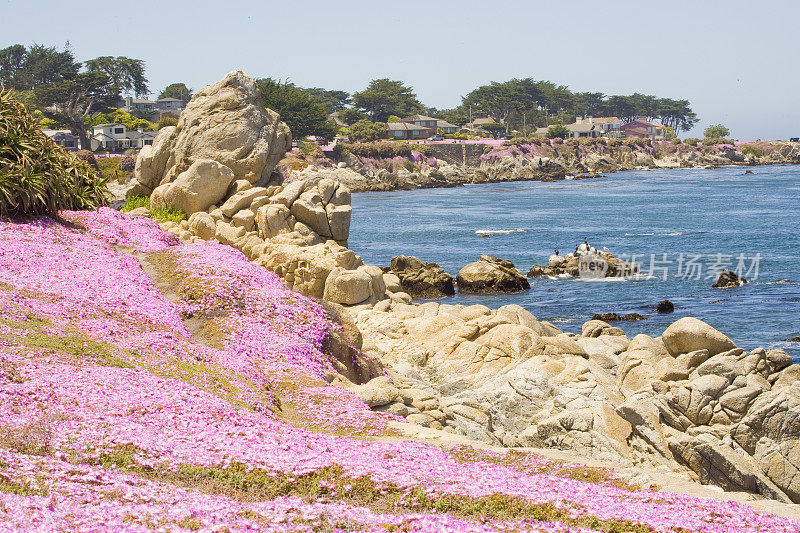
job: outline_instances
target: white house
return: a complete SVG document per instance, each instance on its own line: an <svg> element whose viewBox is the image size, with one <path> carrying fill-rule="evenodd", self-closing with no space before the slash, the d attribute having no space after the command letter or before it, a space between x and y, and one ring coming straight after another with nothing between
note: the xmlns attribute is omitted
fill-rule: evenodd
<svg viewBox="0 0 800 533"><path fill-rule="evenodd" d="M152 145L157 132L151 132L140 130L129 131L125 125L117 123L111 124L101 124L94 127L91 139L91 147L92 151L101 149L113 152L123 151L130 148L139 149L147 145Z"/></svg>

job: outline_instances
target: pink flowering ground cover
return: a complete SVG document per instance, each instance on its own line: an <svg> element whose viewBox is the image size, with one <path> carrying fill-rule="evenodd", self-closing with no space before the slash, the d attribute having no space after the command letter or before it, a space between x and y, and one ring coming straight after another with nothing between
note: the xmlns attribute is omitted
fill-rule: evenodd
<svg viewBox="0 0 800 533"><path fill-rule="evenodd" d="M250 262L235 249L214 243L179 244L150 221L103 209L89 213L64 213L68 226L46 219L24 223L0 222L0 531L184 531L337 531L341 530L462 531L798 531L799 523L759 512L746 505L658 492L628 490L610 476L588 483L574 465L556 464L536 455L444 449L413 442L378 438L388 434L388 415L370 412L355 396L324 381L333 366L322 345L332 326L318 303L286 289L279 277Z"/></svg>

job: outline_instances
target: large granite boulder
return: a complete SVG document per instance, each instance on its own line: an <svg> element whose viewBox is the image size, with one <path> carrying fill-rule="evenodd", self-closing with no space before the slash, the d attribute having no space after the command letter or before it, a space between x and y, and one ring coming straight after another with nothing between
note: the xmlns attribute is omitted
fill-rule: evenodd
<svg viewBox="0 0 800 533"><path fill-rule="evenodd" d="M731 433L736 442L760 464L763 472L795 502L800 502L800 382L794 382L793 385L761 394L741 422L732 429Z"/></svg>
<svg viewBox="0 0 800 533"><path fill-rule="evenodd" d="M153 189L160 184L172 182L198 160L213 160L229 168L237 179L242 179L254 184L264 184L269 181L276 164L290 147L291 140L289 130L276 112L263 108L260 95L252 79L241 71L234 71L225 76L221 81L207 86L196 92L179 118L177 126L161 129L152 147L143 149L139 156L134 172L135 180L145 189Z"/></svg>
<svg viewBox="0 0 800 533"><path fill-rule="evenodd" d="M674 356L698 350L706 349L712 355L737 348L735 344L724 334L699 319L692 317L684 317L670 325L663 333L662 339L669 353Z"/></svg>
<svg viewBox="0 0 800 533"><path fill-rule="evenodd" d="M530 289L530 285L523 273L516 269L512 262L488 255L481 255L479 260L467 265L460 270L456 278L459 292L480 294L507 293L519 292Z"/></svg>
<svg viewBox="0 0 800 533"><path fill-rule="evenodd" d="M413 297L426 298L437 298L454 295L455 291L452 276L443 270L438 264L424 262L415 257L402 255L391 258L390 271L399 278L402 290Z"/></svg>
<svg viewBox="0 0 800 533"><path fill-rule="evenodd" d="M172 182L162 184L155 189L151 196L151 208L169 206L181 210L190 215L199 211L203 211L223 198L234 180L234 175L230 168L216 161L207 159L199 159L194 162Z"/></svg>

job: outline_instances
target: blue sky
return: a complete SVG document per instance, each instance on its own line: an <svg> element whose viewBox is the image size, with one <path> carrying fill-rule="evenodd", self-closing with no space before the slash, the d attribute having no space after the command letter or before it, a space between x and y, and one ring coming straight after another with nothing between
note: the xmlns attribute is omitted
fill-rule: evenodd
<svg viewBox="0 0 800 533"><path fill-rule="evenodd" d="M157 91L172 82L182 81L194 89L217 80L232 69L240 68L252 76L288 79L300 85L352 91L363 89L370 79L384 77L402 80L413 87L424 104L440 108L455 107L469 90L488 82L528 76L568 85L573 90L623 94L637 92L690 100L702 122L689 134L698 136L708 124L725 123L737 139L782 139L800 135L799 77L798 73L800 0L723 1L708 0L656 2L635 1L452 1L448 0L255 2L205 2L79 3L60 1L0 0L0 48L16 43L63 46L68 40L79 61L103 55L121 55L145 60L151 89Z"/></svg>

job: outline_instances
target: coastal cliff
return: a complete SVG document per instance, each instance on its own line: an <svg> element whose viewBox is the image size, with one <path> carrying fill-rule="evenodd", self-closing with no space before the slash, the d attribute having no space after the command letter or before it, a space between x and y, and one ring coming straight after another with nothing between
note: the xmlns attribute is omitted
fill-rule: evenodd
<svg viewBox="0 0 800 533"><path fill-rule="evenodd" d="M293 170L284 162L283 171L287 179L305 179L321 176L345 183L353 192L366 191L445 187L477 183L531 180L552 181L570 177L583 178L625 170L667 168L711 168L728 165L754 166L772 164L800 164L800 143L755 141L751 142L716 140L688 144L680 141L651 141L643 139L573 139L565 141L558 139L514 139L500 143L435 143L431 144L375 143L368 145L349 145L330 156L298 162ZM403 146L392 153L374 147L382 144Z"/></svg>

